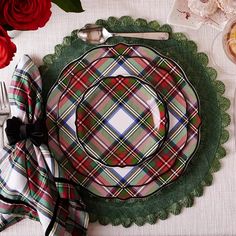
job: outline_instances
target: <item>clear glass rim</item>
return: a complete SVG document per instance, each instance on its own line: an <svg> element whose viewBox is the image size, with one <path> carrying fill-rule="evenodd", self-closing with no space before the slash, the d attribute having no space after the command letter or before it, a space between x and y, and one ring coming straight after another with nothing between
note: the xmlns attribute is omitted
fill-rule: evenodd
<svg viewBox="0 0 236 236"><path fill-rule="evenodd" d="M216 60L214 51L214 47L216 43L217 39L218 41L220 36L221 37L220 40L222 48L223 52L224 50L224 55L231 64L232 62L235 66L236 69L236 63L231 59L230 58L227 54L226 50L223 44L224 31L222 31L217 34L213 40L212 44L211 45L211 56L210 56L212 60L214 66L216 66L219 71L225 74L230 75L236 75L236 70L235 68L235 72L231 72L227 70L224 69L222 64L221 66ZM236 21L236 18L235 19ZM228 26L228 23L227 24Z"/></svg>

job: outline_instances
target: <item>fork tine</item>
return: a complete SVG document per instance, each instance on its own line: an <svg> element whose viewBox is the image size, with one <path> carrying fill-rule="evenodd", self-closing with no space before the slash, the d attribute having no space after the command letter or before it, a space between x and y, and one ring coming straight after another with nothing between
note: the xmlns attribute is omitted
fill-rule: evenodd
<svg viewBox="0 0 236 236"><path fill-rule="evenodd" d="M3 82L3 96L4 102L3 102L5 106L5 107L9 107L9 101L7 91L5 82Z"/></svg>
<svg viewBox="0 0 236 236"><path fill-rule="evenodd" d="M6 86L4 82L0 82L0 148L3 148L4 146L4 124L9 116L10 114L10 106L9 102L8 97Z"/></svg>
<svg viewBox="0 0 236 236"><path fill-rule="evenodd" d="M3 91L2 82L0 82L0 109L3 109Z"/></svg>
<svg viewBox="0 0 236 236"><path fill-rule="evenodd" d="M7 91L5 82L0 82L0 110L7 109L8 109L10 105L9 102Z"/></svg>

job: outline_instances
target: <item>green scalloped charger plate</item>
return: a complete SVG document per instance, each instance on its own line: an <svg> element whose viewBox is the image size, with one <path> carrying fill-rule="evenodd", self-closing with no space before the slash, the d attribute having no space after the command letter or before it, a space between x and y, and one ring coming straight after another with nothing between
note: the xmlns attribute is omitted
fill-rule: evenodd
<svg viewBox="0 0 236 236"><path fill-rule="evenodd" d="M190 40L182 33L173 33L169 25L161 25L156 21L147 22L144 18L135 20L128 16L125 16L120 18L110 17L106 20L98 20L96 23L105 27L112 32L133 32L156 31L170 32L170 39L166 41L159 41L136 39L131 39L119 37L111 38L107 41L108 45L120 43L121 42L129 44L140 44L148 46L158 51L162 54L173 59L182 67L190 81L195 88L199 96L201 109L200 114L202 121L200 145L184 174L175 182L158 192L145 198L139 199L131 199L123 201L116 199L105 199L94 196L81 188L81 194L89 212L91 222L99 221L103 225L109 224L116 225L122 224L124 227L128 227L133 223L141 226L146 223L154 224L159 219L165 220L170 213L178 215L183 207L191 207L194 202L194 197L198 197L202 195L204 186L209 186L212 182L212 173L220 169L220 164L219 159L223 158L226 154L225 149L221 146L229 139L229 132L225 129L230 123L230 117L226 112L230 105L230 100L222 96L226 88L221 81L216 80L217 72L212 68L207 66L208 62L208 58L206 54L197 51L196 43ZM70 36L64 38L63 43L55 46L55 53L45 56L43 60L45 64L40 68L43 79L43 91L44 101L46 101L48 92L57 79L61 70L71 61L77 58L96 46L87 44L78 38L75 29Z"/></svg>

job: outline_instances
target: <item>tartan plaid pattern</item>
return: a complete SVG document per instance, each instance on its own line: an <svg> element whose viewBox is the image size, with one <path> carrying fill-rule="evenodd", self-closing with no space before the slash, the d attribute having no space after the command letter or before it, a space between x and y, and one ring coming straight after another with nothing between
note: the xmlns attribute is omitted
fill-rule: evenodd
<svg viewBox="0 0 236 236"><path fill-rule="evenodd" d="M0 231L14 223L19 221L26 217L41 222L45 235L86 235L88 223L88 214L80 196L77 188L71 186L71 194L63 195L63 189L66 185L57 188L58 184L52 174L54 170L46 161L52 157L46 145L42 144L40 147L36 147L29 139L20 141L14 146L7 146L1 150L0 159ZM24 56L16 68L12 79L9 96L10 98L12 115L20 118L24 124L33 123L42 116L42 99L41 95L42 89L42 81L38 69L29 57ZM56 167L56 162L54 159L54 164Z"/></svg>
<svg viewBox="0 0 236 236"><path fill-rule="evenodd" d="M119 76L114 78L106 78L102 80L95 86L89 89L85 94L81 102L77 107L76 116L77 134L81 143L88 154L108 165L113 166L124 166L136 164L150 156L154 153L164 138L167 126L164 105L155 92L149 85L143 83L135 78L129 77L123 77Z"/></svg>
<svg viewBox="0 0 236 236"><path fill-rule="evenodd" d="M116 70L112 69L114 65L119 72L124 66L127 71L131 63L139 67L142 62L145 71L145 67L150 65L147 61L145 64L138 58L127 58L124 62L117 65L112 58L105 58L101 60L102 69L100 66L100 62L85 69L86 73L83 71L69 81L70 83L67 90L63 93L59 102L59 116L57 120L57 124L59 128L59 142L62 149L65 153L71 157L72 164L85 176L92 174L94 181L100 182L100 184L108 186L114 186L118 185L122 186L137 185L141 185L146 184L168 170L173 164L179 152L184 145L187 138L187 131L186 104L183 97L181 100L181 94L176 88L173 80L166 71L160 69L153 74L151 79L152 83L156 86L153 81L158 81L159 91L167 105L167 110L169 111L170 125L166 139L161 148L155 156L143 164L135 166L131 169L123 167L121 175L120 173L120 169L117 170L98 163L84 153L80 144L74 137L76 136L74 115L76 108L81 100L82 94L86 91L85 87L92 86L100 77L95 75L100 74L106 76L111 76L115 75ZM142 79L142 74L135 71L132 74ZM125 177L123 174L125 168L129 170ZM170 80L170 86L166 81ZM95 169L95 165L98 167Z"/></svg>
<svg viewBox="0 0 236 236"><path fill-rule="evenodd" d="M178 177L182 172L190 157L196 148L199 135L198 128L200 124L200 119L198 113L198 102L194 90L189 86L185 76L179 67L173 62L164 58L157 53L145 47L137 46L115 45L117 46L98 48L90 52L83 58L72 63L64 70L56 86L49 97L47 111L48 117L47 122L49 130L49 144L59 164L54 170L54 174L65 178L82 185L90 191L97 195L105 197L117 197L123 199L131 197L142 197L148 195L164 186ZM186 106L189 120L187 124L188 131L187 135L187 139L174 161L175 165L165 172L165 174L156 178L157 172L149 167L150 172L142 172L144 178L140 181L147 180L145 185L141 186L140 182L135 179L135 175L131 174L129 179L124 176L130 183L136 184L136 186L128 186L120 184L115 174L122 169L115 167L110 169L97 163L90 159L89 161L91 165L95 165L93 169L85 168L84 164L89 158L78 151L76 158L74 155L78 149L75 147L73 152L65 160L64 155L59 146L59 142L57 137L58 133L58 115L57 104L58 100L71 79L79 76L79 72L84 73L90 67L96 63L100 63L100 66L104 65L103 60L108 54L114 58L116 65L118 59L123 63L123 59L131 66L126 68L126 72L131 75L140 75L144 81L150 81L156 88L160 84L165 82L166 84L162 91L165 92L165 86L173 88L161 96L167 101L168 95L178 90L178 97L174 100L174 104L179 102L178 108L183 110ZM86 85L82 77L79 80L80 88L77 95L85 91L91 85ZM168 80L164 79L159 81L153 79L153 73L166 73ZM123 57L127 50L131 56L144 56L139 58L129 58L127 54ZM75 168L71 163L75 164L78 163L76 167L78 171L71 172L70 168ZM124 167L125 173L132 172L132 168ZM93 55L98 55L102 57L94 61ZM88 77L85 82L93 82L92 77ZM113 183L117 186L110 187L101 185L107 185ZM115 50L122 47L125 50ZM63 166L63 170L59 171L61 166ZM48 162L53 163L53 159ZM173 81L175 86L171 85ZM150 174L147 179L147 173ZM135 67L130 70L135 64ZM169 105L169 110L172 108ZM75 97L79 100L81 98ZM111 52L114 52L112 56Z"/></svg>

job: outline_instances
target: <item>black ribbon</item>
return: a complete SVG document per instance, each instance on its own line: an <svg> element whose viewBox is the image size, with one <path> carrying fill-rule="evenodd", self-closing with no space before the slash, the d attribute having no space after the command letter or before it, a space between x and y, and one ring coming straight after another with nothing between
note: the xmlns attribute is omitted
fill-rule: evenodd
<svg viewBox="0 0 236 236"><path fill-rule="evenodd" d="M10 145L14 145L19 141L27 139L30 139L34 145L39 146L42 144L45 138L45 126L43 120L39 119L33 124L23 124L21 120L21 119L14 117L12 118L7 120L7 125L5 131Z"/></svg>

